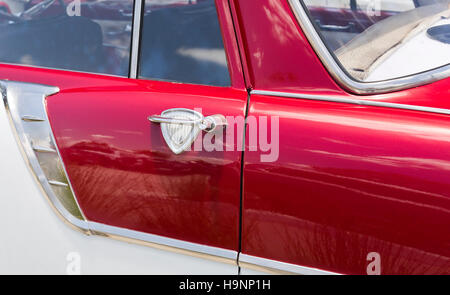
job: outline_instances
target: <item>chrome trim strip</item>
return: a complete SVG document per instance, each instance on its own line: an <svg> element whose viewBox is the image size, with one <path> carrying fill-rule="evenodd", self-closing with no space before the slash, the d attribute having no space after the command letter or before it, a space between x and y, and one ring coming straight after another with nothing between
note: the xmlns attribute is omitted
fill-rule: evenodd
<svg viewBox="0 0 450 295"><path fill-rule="evenodd" d="M46 120L38 117L37 117L29 115L26 115L22 117L22 120L26 122L43 122Z"/></svg>
<svg viewBox="0 0 450 295"><path fill-rule="evenodd" d="M132 40L130 63L130 73L129 78L136 79L138 78L138 65L139 59L140 41L140 37L142 18L143 0L134 0L134 8Z"/></svg>
<svg viewBox="0 0 450 295"><path fill-rule="evenodd" d="M259 95L282 97L303 99L310 100L322 101L342 103L358 105L366 106L370 106L390 108L401 109L415 111L434 113L450 115L450 110L448 109L437 108L411 105L373 101L335 96L316 95L306 94L292 93L272 91L258 90L252 90L250 94Z"/></svg>
<svg viewBox="0 0 450 295"><path fill-rule="evenodd" d="M339 275L341 274L314 268L301 266L282 262L269 259L262 258L241 253L239 256L239 266L241 267L248 268L271 273L280 274L290 274L313 275Z"/></svg>
<svg viewBox="0 0 450 295"><path fill-rule="evenodd" d="M178 252L180 251L201 256L207 255L211 257L204 257L207 258L223 258L230 263L236 263L237 257L237 251L230 250L184 241L152 234L145 233L128 229L116 227L94 222L88 222L90 230L95 234L105 235L112 238L117 238L124 237L135 241L141 241L147 244L154 244L153 247L163 246L169 250Z"/></svg>
<svg viewBox="0 0 450 295"><path fill-rule="evenodd" d="M56 153L58 152L54 149L46 147L33 145L32 147L34 151L44 153Z"/></svg>
<svg viewBox="0 0 450 295"><path fill-rule="evenodd" d="M53 180L48 180L48 183L51 185L62 187L69 187L69 184Z"/></svg>
<svg viewBox="0 0 450 295"><path fill-rule="evenodd" d="M318 56L334 79L345 88L350 91L357 94L369 94L390 92L419 86L431 83L446 78L450 76L450 63L441 67L424 72L404 77L388 80L376 82L359 82L353 79L343 70L329 51L310 20L309 17L300 1L303 0L288 0L304 33Z"/></svg>
<svg viewBox="0 0 450 295"><path fill-rule="evenodd" d="M55 94L60 91L58 87L54 87L43 85L20 82L6 81L2 80L0 83L5 109L10 121L13 133L15 135L16 141L25 161L28 165L31 173L36 180L47 199L58 216L60 216L64 222L77 229L85 233L88 232L87 224L74 216L65 208L56 196L53 191L50 183L46 177L40 166L37 158L26 136L21 123L18 121L23 119L22 118L15 116L10 108L16 106L10 106L8 102L8 95L15 95L14 91L9 88L10 86L19 87L19 85L28 93L35 93L42 96L43 109L45 109L45 101L47 97ZM41 121L48 125L48 118L45 110L46 120ZM54 143L55 142L52 132L49 133ZM81 215L84 217L83 213L80 208ZM67 180L67 172L65 171ZM75 202L77 202L76 197L75 198Z"/></svg>

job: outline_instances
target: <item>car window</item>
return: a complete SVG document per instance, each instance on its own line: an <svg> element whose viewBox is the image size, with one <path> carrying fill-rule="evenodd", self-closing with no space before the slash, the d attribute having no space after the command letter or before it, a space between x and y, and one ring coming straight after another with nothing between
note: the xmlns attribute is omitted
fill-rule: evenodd
<svg viewBox="0 0 450 295"><path fill-rule="evenodd" d="M304 5L307 9L309 15L324 43L340 65L355 80L366 82L381 81L398 78L424 72L444 66L450 63L450 41L448 37L450 33L450 0L430 0L426 1L396 0L303 0Z"/></svg>
<svg viewBox="0 0 450 295"><path fill-rule="evenodd" d="M214 0L186 0L182 1L164 0L147 0L145 3L146 11L143 18L142 39L141 44L139 74L139 78L218 86L230 86L230 77L218 18Z"/></svg>
<svg viewBox="0 0 450 295"><path fill-rule="evenodd" d="M129 68L133 7L133 0L108 0L104 1L80 0L35 0L27 1L5 0L6 8L0 11L0 62L97 73L124 76L128 75Z"/></svg>

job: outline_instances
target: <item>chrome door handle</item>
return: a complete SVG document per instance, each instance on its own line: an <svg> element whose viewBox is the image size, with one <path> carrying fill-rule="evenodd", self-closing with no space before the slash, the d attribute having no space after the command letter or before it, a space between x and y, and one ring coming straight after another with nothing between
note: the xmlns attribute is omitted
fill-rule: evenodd
<svg viewBox="0 0 450 295"><path fill-rule="evenodd" d="M149 121L153 122L154 123L159 123L178 124L197 124L201 123L204 119L204 118L196 120L188 119L175 118L166 116L157 115L153 115L148 117Z"/></svg>
<svg viewBox="0 0 450 295"><path fill-rule="evenodd" d="M218 114L206 117L200 114L199 119L189 119L173 117L161 115L153 115L148 117L148 121L155 123L177 124L188 125L197 125L199 129L208 132L213 132L219 128L225 128L228 124L226 118L222 115ZM183 109L177 109L179 112L184 110L190 113L194 111L191 110Z"/></svg>
<svg viewBox="0 0 450 295"><path fill-rule="evenodd" d="M153 115L148 117L149 122L160 124L162 134L164 139L169 147L175 154L179 154L189 149L192 144L196 139L201 131L212 132L223 130L227 125L227 120L224 116L219 114L205 117L200 113L193 110L181 108L175 108L163 111L160 115Z"/></svg>

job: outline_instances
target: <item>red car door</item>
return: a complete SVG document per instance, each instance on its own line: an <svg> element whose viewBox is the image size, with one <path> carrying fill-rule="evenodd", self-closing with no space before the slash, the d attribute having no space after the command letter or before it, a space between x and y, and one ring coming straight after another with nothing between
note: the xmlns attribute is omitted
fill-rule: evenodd
<svg viewBox="0 0 450 295"><path fill-rule="evenodd" d="M94 233L163 245L225 258L235 264L239 247L239 225L241 158L242 152L237 146L243 141L243 129L230 124L226 129L235 131L233 137L216 137L211 128L225 122L197 120L203 118L244 118L248 95L245 87L235 34L228 1L168 1L166 6L161 0L159 6L142 15L141 37L134 35L131 72L132 79L89 74L9 66L2 66L2 74L10 80L51 85L59 88L59 92L46 99L47 113L58 149L65 166L70 184L89 230ZM168 123L160 122L154 119L187 119L188 123ZM140 32L135 26L133 32ZM147 6L155 2L148 1Z"/></svg>
<svg viewBox="0 0 450 295"><path fill-rule="evenodd" d="M257 10L251 2L239 1L239 8L247 49L250 72L253 77L248 117L247 150L252 148L252 122L278 117L279 127L271 130L272 145L279 143L278 156L269 161L263 159L267 152L246 152L244 160L242 250L239 264L244 267L258 267L305 274L335 273L354 274L450 274L450 144L449 117L450 79L446 79L419 87L383 94L359 96L343 90L331 77L303 34L288 1L277 2L261 0Z"/></svg>
<svg viewBox="0 0 450 295"><path fill-rule="evenodd" d="M223 142L227 149L209 151L204 148L176 153L169 148L167 140L173 140L163 136L164 124L152 123L148 118L176 108L196 111L205 116L218 115L234 117L245 116L247 94L243 86L243 79L235 52L236 48L227 1L218 1L217 9L214 1L200 1L191 5L176 5L160 8L143 17L139 80L131 80L126 87L112 80L106 85L100 86L94 77L89 86L65 91L47 100L48 111L55 137L80 206L90 222L228 250L203 250L207 253L234 259L238 248L238 238L241 152L235 148L239 141ZM218 14L224 29L223 42L218 18ZM223 44L230 50L226 59ZM195 247L189 250L202 252L202 247ZM207 133L200 131L198 141ZM180 82L176 83L154 80L166 80Z"/></svg>
<svg viewBox="0 0 450 295"><path fill-rule="evenodd" d="M212 151L188 151L181 154L174 154L167 145L162 134L160 125L149 122L148 117L166 110L179 107L195 110L201 106L204 115L225 114L229 116L243 116L246 100L246 92L234 89L218 89L206 86L173 85L165 82L131 82L129 87L116 87L112 81L108 86L63 92L47 99L48 110L57 143L78 201L87 219L92 222L236 251L238 244L238 230L240 182L240 152Z"/></svg>

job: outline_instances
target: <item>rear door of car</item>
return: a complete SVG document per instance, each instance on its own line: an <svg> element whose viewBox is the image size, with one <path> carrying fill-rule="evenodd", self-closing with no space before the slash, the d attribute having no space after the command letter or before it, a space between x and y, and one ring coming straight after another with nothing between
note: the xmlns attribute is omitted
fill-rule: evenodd
<svg viewBox="0 0 450 295"><path fill-rule="evenodd" d="M71 91L49 98L47 102L48 110L57 143L78 201L87 219L92 222L227 250L223 251L203 248L209 254L218 254L233 259L238 248L238 238L240 167L241 153L234 148L208 151L203 148L193 149L177 154L169 148L167 141L172 139L163 135L164 124L151 123L148 116L159 115L168 110L181 108L196 111L202 115L244 116L247 98L246 92L242 87L242 76L237 72L232 85L225 55L215 1L199 1L193 4L177 3L156 8L149 13L143 14L138 77L143 79L134 81L130 87L115 87L114 83L105 87L92 87ZM218 1L222 17L225 17L226 2ZM198 140L204 139L206 132L199 131ZM228 34L228 45L232 46L233 42ZM147 1L146 5L151 5L152 1Z"/></svg>
<svg viewBox="0 0 450 295"><path fill-rule="evenodd" d="M48 180L51 185L70 185L80 209L83 226L92 233L161 245L223 259L235 264L239 247L239 223L241 158L242 130L230 123L226 130L235 130L232 136L222 136L211 129L221 124L227 125L227 118L245 118L247 95L228 0L173 1L130 1L128 9L135 10L133 22L123 9L104 12L102 2L81 5L81 18L64 18L64 22L83 21L94 29L100 28L87 19L93 18L103 31L90 30L90 35L75 34L72 39L65 39L63 34L55 34L53 42L58 45L65 41L64 52L53 51L54 57L65 61L65 55L75 52L80 55L96 46L102 47L101 54L82 57L100 60L87 61L76 71L90 71L92 63L97 65L94 72L123 76L128 49L122 45L132 42L129 71L130 78L27 68L12 66L6 76L6 69L2 75L10 80L36 83L58 87L44 102L57 149L63 161L69 184ZM42 55L24 54L7 63L57 67L60 65L47 65ZM97 38L102 33L102 42L90 43L84 47L72 48L77 44ZM30 37L29 27L19 24L14 28ZM160 119L189 119L191 122L166 123ZM52 152L50 147L41 147L34 152ZM111 50L120 63L107 55ZM72 62L65 69L71 70L77 65ZM38 25L45 26L48 19L44 18ZM206 122L212 124L203 128L198 126ZM225 121L205 121L205 119L221 119ZM38 47L43 50L47 45L39 43Z"/></svg>

